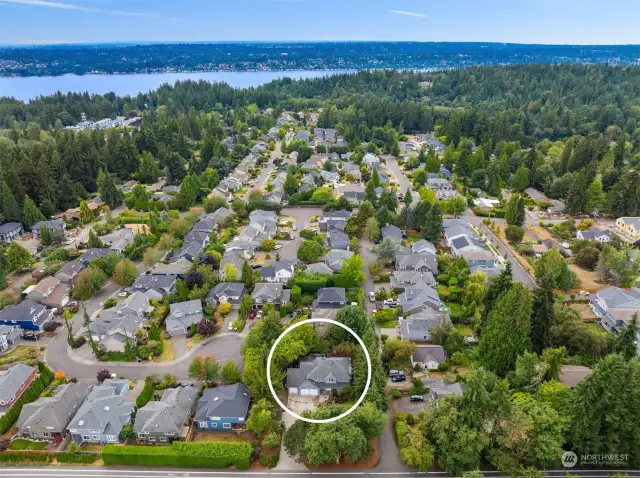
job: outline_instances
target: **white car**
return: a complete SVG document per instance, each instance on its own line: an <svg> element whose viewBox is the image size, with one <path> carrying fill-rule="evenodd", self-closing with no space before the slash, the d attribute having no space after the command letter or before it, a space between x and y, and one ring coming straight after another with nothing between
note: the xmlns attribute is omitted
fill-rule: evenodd
<svg viewBox="0 0 640 478"><path fill-rule="evenodd" d="M233 325L233 322L230 322L229 325L228 330L231 331L235 331L235 329Z"/></svg>
<svg viewBox="0 0 640 478"><path fill-rule="evenodd" d="M374 302L376 301L375 297L375 293L374 292L370 292L369 294L369 298L370 302Z"/></svg>
<svg viewBox="0 0 640 478"><path fill-rule="evenodd" d="M561 244L563 248L568 249L570 248L570 244L567 242L562 242Z"/></svg>
<svg viewBox="0 0 640 478"><path fill-rule="evenodd" d="M276 250L278 250L282 248L282 245L281 244L277 244L274 248Z"/></svg>
<svg viewBox="0 0 640 478"><path fill-rule="evenodd" d="M123 291L124 292L119 293L118 296L119 297L127 297L128 295L128 293Z"/></svg>
<svg viewBox="0 0 640 478"><path fill-rule="evenodd" d="M292 227L293 232L294 231L297 231L297 227L295 223Z"/></svg>

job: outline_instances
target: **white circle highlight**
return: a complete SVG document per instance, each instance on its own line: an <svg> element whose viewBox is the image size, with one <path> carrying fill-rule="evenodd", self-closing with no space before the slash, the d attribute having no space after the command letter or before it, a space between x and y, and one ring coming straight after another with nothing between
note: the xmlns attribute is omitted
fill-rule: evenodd
<svg viewBox="0 0 640 478"><path fill-rule="evenodd" d="M355 410L363 401L370 386L372 371L370 356L363 341L352 329L345 325L332 319L317 318L315 319L307 319L294 324L288 327L276 340L270 350L267 360L267 366L266 370L268 385L272 395L281 408L295 418L310 423L331 423L347 416ZM280 400L274 390L270 375L271 369L271 362L274 351L284 336L299 326L309 323L327 323L336 325L346 330L355 337L357 341L364 351L367 363L367 380L362 394L353 406L341 414L337 416L326 419L316 419L304 417L292 411L285 405Z"/></svg>

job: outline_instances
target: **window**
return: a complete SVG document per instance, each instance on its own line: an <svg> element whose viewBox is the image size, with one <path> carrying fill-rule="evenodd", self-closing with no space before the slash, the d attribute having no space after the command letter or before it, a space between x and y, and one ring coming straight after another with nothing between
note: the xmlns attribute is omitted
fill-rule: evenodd
<svg viewBox="0 0 640 478"><path fill-rule="evenodd" d="M111 442L115 442L117 441L117 437L113 435L107 435L107 441Z"/></svg>
<svg viewBox="0 0 640 478"><path fill-rule="evenodd" d="M87 435L82 435L82 439L85 440L90 440L91 438L91 436Z"/></svg>
<svg viewBox="0 0 640 478"><path fill-rule="evenodd" d="M139 433L138 436L139 439L145 439L145 437L144 433Z"/></svg>
<svg viewBox="0 0 640 478"><path fill-rule="evenodd" d="M156 441L155 437L148 437L148 441L150 442L154 442Z"/></svg>
<svg viewBox="0 0 640 478"><path fill-rule="evenodd" d="M218 427L218 423L212 423L211 426L212 428L216 428Z"/></svg>
<svg viewBox="0 0 640 478"><path fill-rule="evenodd" d="M162 442L167 442L167 438L165 437L159 437L159 441Z"/></svg>
<svg viewBox="0 0 640 478"><path fill-rule="evenodd" d="M199 424L200 427L203 428L207 428L207 422L205 421L200 421Z"/></svg>
<svg viewBox="0 0 640 478"><path fill-rule="evenodd" d="M223 428L225 429L229 429L233 426L229 423L223 423Z"/></svg>
<svg viewBox="0 0 640 478"><path fill-rule="evenodd" d="M91 440L98 441L100 440L100 436L98 435L91 435Z"/></svg>
<svg viewBox="0 0 640 478"><path fill-rule="evenodd" d="M172 436L176 435L175 434L175 432L166 432L165 435Z"/></svg>

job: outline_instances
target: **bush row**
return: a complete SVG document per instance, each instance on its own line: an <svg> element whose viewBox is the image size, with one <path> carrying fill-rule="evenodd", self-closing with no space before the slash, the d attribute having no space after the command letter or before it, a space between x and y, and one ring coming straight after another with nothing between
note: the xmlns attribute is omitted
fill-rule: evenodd
<svg viewBox="0 0 640 478"><path fill-rule="evenodd" d="M53 461L53 457L51 454L32 452L25 451L21 452L5 452L0 452L0 462L4 463L7 462L31 462L50 463Z"/></svg>
<svg viewBox="0 0 640 478"><path fill-rule="evenodd" d="M82 453L58 452L55 455L58 462L63 463L93 463L97 458L97 456L92 454Z"/></svg>
<svg viewBox="0 0 640 478"><path fill-rule="evenodd" d="M482 208L476 207L473 210L473 211L475 215L481 217L485 217L504 218L506 214L506 211L501 209L494 209L490 211L483 210Z"/></svg>
<svg viewBox="0 0 640 478"><path fill-rule="evenodd" d="M176 467L209 468L226 468L230 466L234 466L239 469L248 469L251 462L252 448L249 443L206 443L174 442L170 447L127 446L107 445L103 448L102 457L105 465L163 466Z"/></svg>
<svg viewBox="0 0 640 478"><path fill-rule="evenodd" d="M143 407L150 401L153 396L154 391L153 382L151 377L146 377L144 387L142 391L136 400L136 407L139 409Z"/></svg>

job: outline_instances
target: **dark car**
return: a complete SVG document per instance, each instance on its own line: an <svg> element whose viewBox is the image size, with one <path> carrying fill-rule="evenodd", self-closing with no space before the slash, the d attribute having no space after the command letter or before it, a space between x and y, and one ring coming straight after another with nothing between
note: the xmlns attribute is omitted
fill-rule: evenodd
<svg viewBox="0 0 640 478"><path fill-rule="evenodd" d="M405 379L404 375L393 375L395 376L391 376L391 381L394 382L404 382L405 380Z"/></svg>
<svg viewBox="0 0 640 478"><path fill-rule="evenodd" d="M24 331L22 336L24 340L33 340L31 341L39 340L41 335L39 332L28 331Z"/></svg>
<svg viewBox="0 0 640 478"><path fill-rule="evenodd" d="M259 269L263 266L260 264L251 264L251 268L254 269Z"/></svg>
<svg viewBox="0 0 640 478"><path fill-rule="evenodd" d="M410 397L410 401L413 402L422 402L424 401L424 397L421 395L411 395Z"/></svg>

